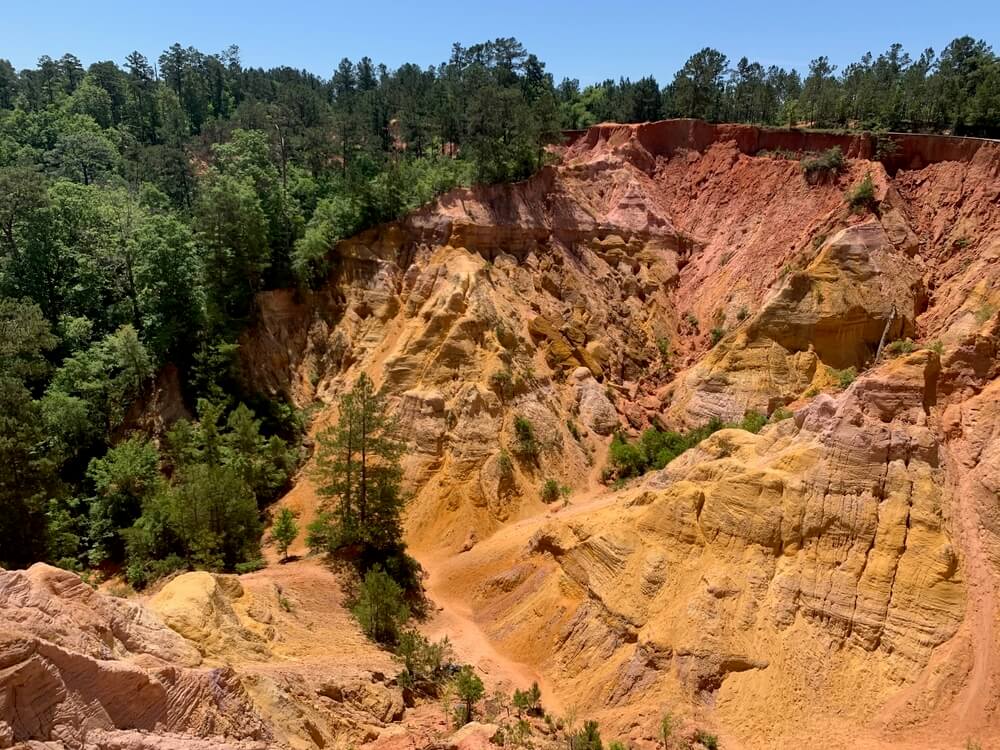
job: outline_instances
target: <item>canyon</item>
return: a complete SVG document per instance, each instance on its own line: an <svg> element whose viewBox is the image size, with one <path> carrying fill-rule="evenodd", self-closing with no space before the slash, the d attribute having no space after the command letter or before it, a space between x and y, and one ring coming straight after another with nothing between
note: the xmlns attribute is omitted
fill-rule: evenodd
<svg viewBox="0 0 1000 750"><path fill-rule="evenodd" d="M259 294L257 320L240 338L242 377L258 391L314 411L313 434L336 419L336 398L364 371L386 393L406 439L407 544L424 569L431 611L421 630L452 639L457 656L477 666L489 686L510 690L538 681L549 713L598 720L605 737L653 748L660 716L670 710L681 728L708 727L726 748L769 748L797 742L832 748L955 748L969 741L1000 747L998 602L1000 574L1000 143L941 136L842 134L672 120L638 125L603 124L569 135L544 168L524 183L456 189L403 219L362 232L331 249L331 275L317 291L279 290ZM349 580L308 553L302 537L291 546L298 559L240 576L188 572L129 599L89 587L75 574L38 564L25 571L0 571L0 748L156 748L479 747L490 732L455 734L437 703L410 700L394 679L399 663L365 639L346 607ZM660 470L617 484L603 475L613 434L739 421L749 411L770 418L760 433L723 428ZM296 511L304 528L319 503L307 464L279 505ZM837 146L846 157L843 169L805 175L800 158ZM874 188L869 207L854 210L844 196L867 178ZM539 491L550 478L568 489L564 502L545 504ZM538 450L519 450L517 420L530 422Z"/></svg>

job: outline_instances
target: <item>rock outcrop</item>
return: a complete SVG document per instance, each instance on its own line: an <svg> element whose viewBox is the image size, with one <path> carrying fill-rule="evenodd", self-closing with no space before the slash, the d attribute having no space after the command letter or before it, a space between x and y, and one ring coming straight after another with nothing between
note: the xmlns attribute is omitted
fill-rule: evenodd
<svg viewBox="0 0 1000 750"><path fill-rule="evenodd" d="M992 686L995 544L988 530L1000 523L988 506L996 459L986 447L996 423L982 411L996 387L1000 294L1000 146L986 142L899 136L893 156L877 159L877 139L676 121L635 126L598 125L560 149L561 162L522 184L456 191L405 219L339 244L328 289L302 302L300 326L284 337L269 321L270 297L255 341L304 342L264 384L300 400L332 400L361 369L376 377L401 415L412 449L406 468L413 494L407 525L412 547L434 563L457 553L438 589L457 599L474 591L474 618L505 655L538 667L563 705L577 704L638 744L652 741L657 716L667 704L693 720L710 722L735 746L768 747L791 738L827 737L831 746L849 746L859 724L873 737L911 738L916 746L946 745L951 734L972 725L987 736L1000 731L990 702L973 697L970 685ZM597 483L611 433L739 420L750 410L777 417L760 435L724 429L634 488L602 495ZM844 170L808 181L793 156L836 146L849 157ZM573 490L566 510L542 509L537 488L549 477ZM869 207L853 211L844 195L867 176L876 192ZM520 451L514 421L531 423L536 450Z"/></svg>
<svg viewBox="0 0 1000 750"><path fill-rule="evenodd" d="M60 743L53 747L145 747L117 730L266 741L273 735L231 668L200 668L201 658L196 648L139 604L97 594L75 574L37 563L26 571L0 571L0 715L11 743L36 740Z"/></svg>

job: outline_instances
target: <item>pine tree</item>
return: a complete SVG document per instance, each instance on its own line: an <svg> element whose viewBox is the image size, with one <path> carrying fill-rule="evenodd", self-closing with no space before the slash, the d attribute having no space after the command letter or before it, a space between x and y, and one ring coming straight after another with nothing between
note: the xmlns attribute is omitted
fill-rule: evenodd
<svg viewBox="0 0 1000 750"><path fill-rule="evenodd" d="M271 538L277 547L281 561L285 561L288 557L288 549L297 536L299 530L298 525L295 520L295 516L294 512L287 508L281 508L278 513L271 530Z"/></svg>
<svg viewBox="0 0 1000 750"><path fill-rule="evenodd" d="M388 414L384 396L377 393L369 376L362 374L351 390L340 398L338 423L318 435L319 450L315 472L319 493L325 500L320 518L310 526L310 546L332 552L352 548L364 558L400 549L402 534L401 518L402 500L400 485L402 474L399 462L403 447L396 437L396 422Z"/></svg>
<svg viewBox="0 0 1000 750"><path fill-rule="evenodd" d="M358 599L352 610L365 633L374 640L381 643L392 644L397 641L401 628L411 615L403 597L403 589L377 565L368 571L362 582Z"/></svg>
<svg viewBox="0 0 1000 750"><path fill-rule="evenodd" d="M474 705L484 696L484 686L480 678L476 675L471 666L465 664L455 678L455 689L458 697L463 703L455 714L459 724L463 725L473 720Z"/></svg>

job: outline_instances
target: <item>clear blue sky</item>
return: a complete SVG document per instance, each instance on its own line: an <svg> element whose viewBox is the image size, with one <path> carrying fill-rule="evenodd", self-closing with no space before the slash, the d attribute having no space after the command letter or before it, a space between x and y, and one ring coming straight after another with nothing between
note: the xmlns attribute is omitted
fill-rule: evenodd
<svg viewBox="0 0 1000 750"><path fill-rule="evenodd" d="M40 55L73 52L86 64L103 58L120 62L135 48L153 60L175 40L211 53L238 43L244 64L265 67L286 64L328 77L342 56L358 59L365 54L392 67L405 62L433 65L447 58L452 42L472 43L499 36L515 36L546 62L557 81L566 74L587 83L620 76L636 78L651 72L664 84L691 53L704 46L715 46L734 60L744 55L761 62L804 70L812 57L825 53L840 67L868 51L877 54L897 40L914 56L928 46L938 51L954 37L969 34L1000 48L1000 0L938 2L887 0L818 0L654 2L650 0L557 1L545 0L392 2L367 0L315 2L247 0L146 0L6 0L0 13L0 58L9 58L17 69L33 66Z"/></svg>

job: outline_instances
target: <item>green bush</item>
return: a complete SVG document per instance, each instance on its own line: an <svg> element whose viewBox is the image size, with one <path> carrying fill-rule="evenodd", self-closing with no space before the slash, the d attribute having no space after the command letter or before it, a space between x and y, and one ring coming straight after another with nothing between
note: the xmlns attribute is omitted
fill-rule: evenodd
<svg viewBox="0 0 1000 750"><path fill-rule="evenodd" d="M613 436L608 455L609 466L602 474L602 480L616 487L626 479L639 476L649 471L662 469L679 456L719 430L728 428L741 429L755 433L760 431L767 423L767 416L749 410L740 422L726 423L714 418L704 425L685 432L667 431L651 428L643 432L638 441L630 443L625 435L619 432Z"/></svg>
<svg viewBox="0 0 1000 750"><path fill-rule="evenodd" d="M714 327L710 332L711 345L714 346L719 343L724 336L726 332L724 328L718 327Z"/></svg>
<svg viewBox="0 0 1000 750"><path fill-rule="evenodd" d="M845 161L843 153L839 145L802 159L801 163L801 167L807 178L816 175L835 174L842 170L845 165Z"/></svg>
<svg viewBox="0 0 1000 750"><path fill-rule="evenodd" d="M263 558L256 558L248 561L236 564L235 571L238 574L245 574L261 570L267 565Z"/></svg>
<svg viewBox="0 0 1000 750"><path fill-rule="evenodd" d="M502 369L492 373L489 378L489 384L491 389L503 400L509 400L514 394L514 384L511 372L507 369Z"/></svg>
<svg viewBox="0 0 1000 750"><path fill-rule="evenodd" d="M514 451L516 455L526 458L536 458L540 451L539 446L536 440L532 423L527 418L520 416L516 416L514 421L515 441Z"/></svg>
<svg viewBox="0 0 1000 750"><path fill-rule="evenodd" d="M661 337L656 340L657 348L664 363L669 363L671 352L670 340L665 337Z"/></svg>
<svg viewBox="0 0 1000 750"><path fill-rule="evenodd" d="M443 683L453 663L454 656L447 636L434 644L416 630L404 630L399 635L394 652L403 662L403 669L398 678L400 685L432 694Z"/></svg>
<svg viewBox="0 0 1000 750"><path fill-rule="evenodd" d="M877 160L882 161L895 155L899 149L899 144L892 137L885 133L880 133L875 135L875 156Z"/></svg>
<svg viewBox="0 0 1000 750"><path fill-rule="evenodd" d="M853 383L857 376L857 371L855 367L852 366L848 368L839 370L831 368L830 372L837 382L841 389L845 389Z"/></svg>
<svg viewBox="0 0 1000 750"><path fill-rule="evenodd" d="M475 705L484 695L485 691L484 686L480 678L476 675L471 666L465 664L456 676L454 683L455 693L462 702L456 709L454 716L457 726L463 726L473 720Z"/></svg>
<svg viewBox="0 0 1000 750"><path fill-rule="evenodd" d="M785 420L794 417L793 412L783 407L777 407L772 413L770 419L771 422L776 422Z"/></svg>
<svg viewBox="0 0 1000 750"><path fill-rule="evenodd" d="M541 499L543 503L550 504L556 501L562 496L566 496L570 493L570 488L559 484L558 480L551 478L547 478L544 483L541 490Z"/></svg>
<svg viewBox="0 0 1000 750"><path fill-rule="evenodd" d="M505 450L501 450L498 456L498 472L501 478L506 479L510 478L513 474L513 463L508 452Z"/></svg>
<svg viewBox="0 0 1000 750"><path fill-rule="evenodd" d="M890 354L896 355L903 354L909 354L915 350L916 346L911 339L900 339L892 342L885 347L885 351Z"/></svg>
<svg viewBox="0 0 1000 750"><path fill-rule="evenodd" d="M718 737L703 730L698 730L695 735L695 741L699 743L708 750L718 750Z"/></svg>
<svg viewBox="0 0 1000 750"><path fill-rule="evenodd" d="M519 690L515 690L513 696L513 704L519 715L523 713L539 716L542 714L541 702L541 692L537 682L534 682L530 689L523 691Z"/></svg>
<svg viewBox="0 0 1000 750"><path fill-rule="evenodd" d="M762 428L768 423L768 419L766 415L753 411L747 411L739 425L740 428L754 434L759 433Z"/></svg>
<svg viewBox="0 0 1000 750"><path fill-rule="evenodd" d="M376 642L388 644L396 644L401 628L410 617L410 611L404 599L403 588L388 574L378 564L368 570L362 582L357 600L352 609L354 614L366 635Z"/></svg>
<svg viewBox="0 0 1000 750"><path fill-rule="evenodd" d="M299 530L295 513L290 509L286 507L279 510L271 529L271 538L277 547L280 559L284 561L288 556L288 549L297 537Z"/></svg>
<svg viewBox="0 0 1000 750"><path fill-rule="evenodd" d="M877 206L877 202L875 198L875 187L870 173L867 173L860 183L859 183L846 194L845 198L850 207L853 212L860 212L866 210L874 210Z"/></svg>

